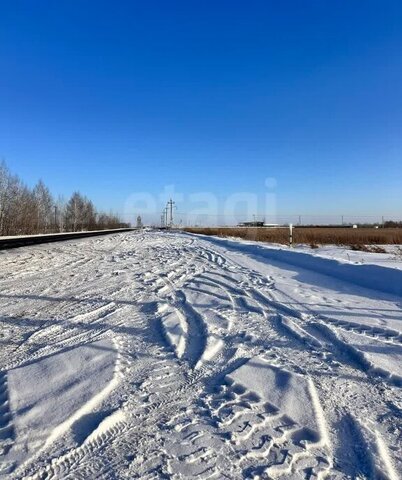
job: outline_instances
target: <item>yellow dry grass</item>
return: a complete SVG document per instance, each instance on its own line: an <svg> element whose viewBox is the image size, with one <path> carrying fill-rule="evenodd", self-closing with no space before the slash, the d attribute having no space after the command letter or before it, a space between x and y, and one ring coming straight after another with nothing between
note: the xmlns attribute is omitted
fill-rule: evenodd
<svg viewBox="0 0 402 480"><path fill-rule="evenodd" d="M355 229L351 228L315 227L295 227L293 230L293 243L316 245L331 244L359 247L360 246L371 245L402 244L402 228L359 228ZM214 235L222 237L234 237L251 240L274 243L288 244L289 240L289 230L285 228L219 227L221 228L186 228L185 230L189 232L207 235Z"/></svg>

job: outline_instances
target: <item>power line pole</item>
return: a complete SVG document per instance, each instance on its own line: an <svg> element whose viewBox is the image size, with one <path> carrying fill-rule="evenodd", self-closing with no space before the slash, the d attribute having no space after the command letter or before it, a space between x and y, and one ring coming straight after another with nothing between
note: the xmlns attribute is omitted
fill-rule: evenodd
<svg viewBox="0 0 402 480"><path fill-rule="evenodd" d="M173 225L173 207L175 204L175 203L171 198L167 203L167 205L170 209L170 220L169 227L171 228Z"/></svg>
<svg viewBox="0 0 402 480"><path fill-rule="evenodd" d="M291 222L289 225L289 247L293 247L293 225Z"/></svg>
<svg viewBox="0 0 402 480"><path fill-rule="evenodd" d="M168 226L168 207L166 206L164 210L165 222L165 228L169 227Z"/></svg>

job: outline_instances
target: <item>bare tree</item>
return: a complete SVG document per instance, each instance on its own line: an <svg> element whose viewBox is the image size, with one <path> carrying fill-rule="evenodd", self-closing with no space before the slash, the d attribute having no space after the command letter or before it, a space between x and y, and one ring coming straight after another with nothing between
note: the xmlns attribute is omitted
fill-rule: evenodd
<svg viewBox="0 0 402 480"><path fill-rule="evenodd" d="M67 203L60 197L55 201L47 186L40 180L33 189L28 188L19 177L11 174L4 161L0 165L0 236L9 235L44 233L52 231L72 231L116 228L129 225L122 223L121 219L115 214L98 213L92 201L78 192L74 192Z"/></svg>
<svg viewBox="0 0 402 480"><path fill-rule="evenodd" d="M55 231L58 232L63 232L67 230L66 221L66 202L63 196L58 196L57 200L54 207L55 209Z"/></svg>
<svg viewBox="0 0 402 480"><path fill-rule="evenodd" d="M7 220L7 213L10 206L11 197L10 184L10 179L11 175L4 161L0 162L0 235L5 235L5 232Z"/></svg>
<svg viewBox="0 0 402 480"><path fill-rule="evenodd" d="M51 229L53 222L53 210L54 202L49 190L45 185L41 179L34 188L33 193L35 201L36 214L37 220L37 233L47 232Z"/></svg>
<svg viewBox="0 0 402 480"><path fill-rule="evenodd" d="M90 230L94 230L97 228L96 217L96 211L94 206L92 202L86 198L84 198L83 220L83 225L84 229Z"/></svg>
<svg viewBox="0 0 402 480"><path fill-rule="evenodd" d="M67 230L75 232L82 228L82 222L85 202L83 196L78 192L74 192L71 197L67 203L66 208L66 220Z"/></svg>

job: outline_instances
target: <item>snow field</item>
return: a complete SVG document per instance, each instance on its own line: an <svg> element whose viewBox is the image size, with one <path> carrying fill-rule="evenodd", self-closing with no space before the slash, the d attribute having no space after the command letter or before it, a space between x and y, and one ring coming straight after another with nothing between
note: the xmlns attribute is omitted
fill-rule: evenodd
<svg viewBox="0 0 402 480"><path fill-rule="evenodd" d="M302 261L277 254L272 258L257 245L215 240L176 233L128 233L0 252L0 363L0 478L170 478L174 479L271 478L296 479L315 478L397 478L401 471L401 388L402 298L370 281L371 290L362 285L360 273L340 275L319 267L317 258L310 263L304 251ZM398 278L386 268L383 280ZM351 264L342 273L361 267Z"/></svg>

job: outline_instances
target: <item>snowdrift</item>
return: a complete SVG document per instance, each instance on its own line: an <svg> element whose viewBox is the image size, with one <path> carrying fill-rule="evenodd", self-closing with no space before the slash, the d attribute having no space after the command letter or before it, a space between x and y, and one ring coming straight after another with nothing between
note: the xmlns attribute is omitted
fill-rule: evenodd
<svg viewBox="0 0 402 480"><path fill-rule="evenodd" d="M394 295L402 296L402 271L397 269L371 264L357 264L319 257L312 254L278 248L257 244L251 244L240 241L222 239L215 237L202 236L202 238L210 242L229 249L238 251L249 255L261 257L278 262L299 267L336 278L340 280L350 282L356 285Z"/></svg>

